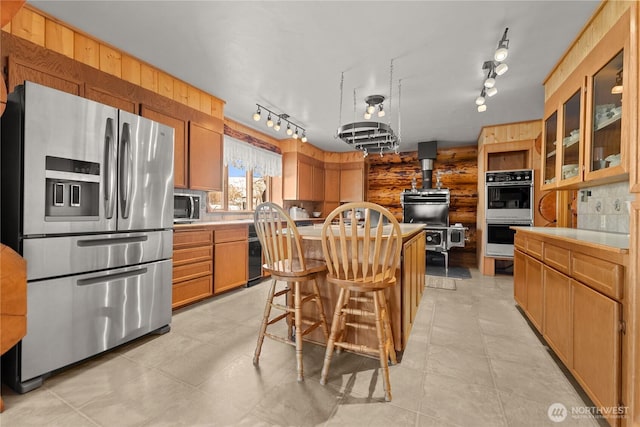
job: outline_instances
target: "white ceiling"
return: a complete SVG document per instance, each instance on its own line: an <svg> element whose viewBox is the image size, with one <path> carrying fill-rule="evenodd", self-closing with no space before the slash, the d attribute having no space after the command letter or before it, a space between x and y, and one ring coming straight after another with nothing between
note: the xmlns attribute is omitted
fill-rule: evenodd
<svg viewBox="0 0 640 427"><path fill-rule="evenodd" d="M419 141L438 140L440 147L475 143L481 126L541 118L543 111L543 81L598 5L597 1L201 1L86 1L28 1L34 6L209 93L226 101L225 116L283 139L283 128L278 135L261 123L251 120L257 102L279 113L288 113L293 121L306 129L310 143L326 151L350 151L350 146L333 138L338 125L354 121L354 88L356 93L357 121L361 120L366 95L379 94L390 97L390 63L393 58L392 106L385 104L388 115L382 119L401 131L401 151L414 151ZM498 94L487 101L487 112L477 113L475 102L486 76L480 66L491 58L505 27L509 27L509 71L497 79ZM341 71L344 75L342 114L340 118L340 85ZM398 110L398 79L402 81L400 114Z"/></svg>

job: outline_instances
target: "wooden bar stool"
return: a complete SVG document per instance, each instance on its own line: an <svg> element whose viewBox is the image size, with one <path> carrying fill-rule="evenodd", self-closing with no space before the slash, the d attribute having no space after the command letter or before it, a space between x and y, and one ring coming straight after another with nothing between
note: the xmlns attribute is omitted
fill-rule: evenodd
<svg viewBox="0 0 640 427"><path fill-rule="evenodd" d="M301 241L295 222L275 203L263 203L256 208L254 216L255 229L261 244L265 262L263 268L271 274L272 280L264 312L254 357L254 364L258 364L264 336L296 347L296 352L298 381L303 381L303 362L302 357L303 337L321 325L326 341L328 337L328 329L316 277L320 273L326 271L326 265L323 261L313 260L305 260L301 245ZM303 304L314 301L321 320L313 321L303 318L302 313ZM288 321L288 335L284 337L267 332L267 327L284 319ZM270 320L271 308L285 312ZM304 294L301 284L311 282L313 287ZM285 304L274 303L274 298L285 295ZM277 282L285 282L285 288L276 292ZM296 338L292 340L294 325ZM303 324L308 327L303 330ZM291 283L293 288L288 287Z"/></svg>
<svg viewBox="0 0 640 427"><path fill-rule="evenodd" d="M393 363L397 363L387 303L384 290L396 284L395 274L398 267L402 245L402 237L398 222L389 211L378 205L366 202L346 204L334 210L325 220L321 234L323 251L328 268L327 281L340 286L340 292L334 313L321 376L321 384L325 384L331 361L334 348L348 350L378 356L383 375L386 402L392 400L388 364L388 358ZM347 327L359 330L375 330L378 341L377 348L345 341L348 337ZM362 210L364 215L363 220L358 219Z"/></svg>

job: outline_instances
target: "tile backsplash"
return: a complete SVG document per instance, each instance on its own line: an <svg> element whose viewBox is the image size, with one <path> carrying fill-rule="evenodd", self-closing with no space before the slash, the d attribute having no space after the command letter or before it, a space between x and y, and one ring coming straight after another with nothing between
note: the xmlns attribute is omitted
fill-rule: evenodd
<svg viewBox="0 0 640 427"><path fill-rule="evenodd" d="M630 203L634 199L634 195L629 192L629 186L628 182L622 182L578 190L577 201L577 216L579 229L584 229L622 233L629 233L630 211Z"/></svg>

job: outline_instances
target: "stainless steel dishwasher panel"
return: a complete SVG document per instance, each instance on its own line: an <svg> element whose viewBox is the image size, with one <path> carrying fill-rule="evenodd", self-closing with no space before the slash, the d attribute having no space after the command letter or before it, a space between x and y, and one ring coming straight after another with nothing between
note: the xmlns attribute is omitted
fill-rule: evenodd
<svg viewBox="0 0 640 427"><path fill-rule="evenodd" d="M139 337L171 323L171 293L172 261L165 260L135 266L28 283L28 331L22 342L21 380L25 381L79 361Z"/></svg>

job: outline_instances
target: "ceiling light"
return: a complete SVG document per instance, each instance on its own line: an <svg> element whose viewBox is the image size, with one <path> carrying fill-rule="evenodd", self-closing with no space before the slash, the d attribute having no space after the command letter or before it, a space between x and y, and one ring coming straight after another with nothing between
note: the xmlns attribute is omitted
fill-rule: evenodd
<svg viewBox="0 0 640 427"><path fill-rule="evenodd" d="M257 110L253 115L253 120L255 121L259 121L261 117L261 111L259 106Z"/></svg>
<svg viewBox="0 0 640 427"><path fill-rule="evenodd" d="M487 110L487 108L486 104L481 104L483 105L478 105L477 110L479 112L483 112Z"/></svg>
<svg viewBox="0 0 640 427"><path fill-rule="evenodd" d="M385 123L374 120L369 121L377 110L377 118L387 116L387 111L392 111L394 105L389 97L386 110L382 104L385 100L384 95L370 95L365 98L366 107L364 115L366 120L342 124L342 108L340 108L339 125L335 136L355 149L362 151L364 158L370 153L382 154L390 152L399 152L400 146L400 115L401 93L401 80L398 80L398 99L397 103L398 109L398 134L391 128L391 121ZM392 94L393 70L393 58L390 63L389 82L389 94ZM340 89L340 107L342 104L344 89L344 71L341 76ZM356 93L355 88L353 92L354 103L353 107L356 111ZM388 116L393 115L389 112Z"/></svg>
<svg viewBox="0 0 640 427"><path fill-rule="evenodd" d="M495 71L498 76L500 76L507 72L508 70L508 65L505 63L500 63L500 64L496 66Z"/></svg>
<svg viewBox="0 0 640 427"><path fill-rule="evenodd" d="M252 117L255 121L260 121L262 109L268 112L266 126L273 129L277 132L281 129L282 122L286 122L287 126L286 132L289 137L293 135L292 125L296 130L296 134L294 138L298 139L301 134L305 135L305 128L296 123L293 122L288 114L284 113L279 114L257 103L257 110ZM277 122L273 119L277 118Z"/></svg>
<svg viewBox="0 0 640 427"><path fill-rule="evenodd" d="M486 95L490 97L494 96L498 91L496 87L492 87L486 90Z"/></svg>
<svg viewBox="0 0 640 427"><path fill-rule="evenodd" d="M480 95L476 98L476 105L483 105L485 102L485 98L486 92L485 94L485 89L483 88Z"/></svg>
<svg viewBox="0 0 640 427"><path fill-rule="evenodd" d="M494 54L494 59L498 62L502 62L506 59L508 55L508 51L509 41L507 37L508 28L506 28L502 37L498 44L498 48L496 50Z"/></svg>
<svg viewBox="0 0 640 427"><path fill-rule="evenodd" d="M495 78L491 77L489 77L485 80L484 85L487 88L493 88L495 85Z"/></svg>
<svg viewBox="0 0 640 427"><path fill-rule="evenodd" d="M306 132L303 131L301 139L301 142L306 143L308 140L306 136Z"/></svg>
<svg viewBox="0 0 640 427"><path fill-rule="evenodd" d="M299 128L296 128L294 133L293 135L293 139L297 139L299 138L298 129Z"/></svg>
<svg viewBox="0 0 640 427"><path fill-rule="evenodd" d="M621 70L617 73L616 77L616 81L615 84L612 88L611 90L611 94L619 94L623 93L623 85L622 74L622 70Z"/></svg>

